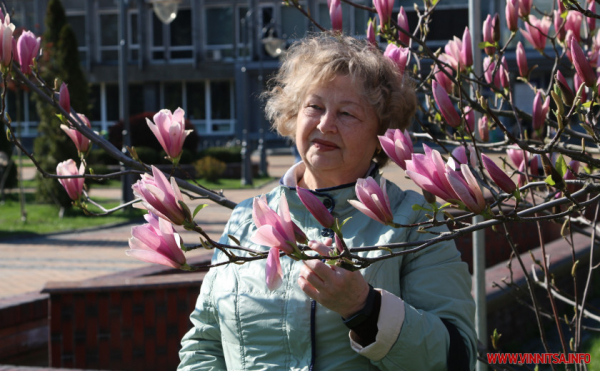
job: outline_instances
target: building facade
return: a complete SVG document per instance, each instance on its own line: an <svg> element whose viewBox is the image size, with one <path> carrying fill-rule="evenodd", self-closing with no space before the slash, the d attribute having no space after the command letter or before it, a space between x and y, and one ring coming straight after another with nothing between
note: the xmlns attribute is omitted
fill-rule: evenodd
<svg viewBox="0 0 600 371"><path fill-rule="evenodd" d="M267 140L276 141L276 135L268 130L259 96L269 77L279 67L279 60L265 52L262 41L265 37L272 36L286 40L287 45L316 29L298 10L273 0L181 0L175 21L165 26L153 12L151 4L146 0L127 0L127 18L129 114L182 107L204 141L220 141L243 138L244 128L251 140L257 140L261 128L265 128ZM118 50L119 0L62 0L68 19L78 38L80 57L90 85L90 120L95 130L105 131L119 119ZM463 0L441 1L431 23L429 46L433 48L442 47L454 34L460 37L468 21L468 0ZM31 30L37 35L44 33L44 18L48 0L4 0L16 26ZM18 101L21 105L22 137L35 137L38 117L29 93L21 92L18 100L12 92L8 96L9 111L15 109ZM343 4L343 24L346 33L364 37L369 17L376 15ZM299 2L323 27L330 28L327 0L304 0ZM504 1L482 2L482 14L498 12L503 20L504 14ZM417 19L412 0L396 0L396 13L402 5L407 12L411 26L416 24ZM371 0L357 0L365 5L372 5ZM543 6L552 4L552 0L541 0Z"/></svg>

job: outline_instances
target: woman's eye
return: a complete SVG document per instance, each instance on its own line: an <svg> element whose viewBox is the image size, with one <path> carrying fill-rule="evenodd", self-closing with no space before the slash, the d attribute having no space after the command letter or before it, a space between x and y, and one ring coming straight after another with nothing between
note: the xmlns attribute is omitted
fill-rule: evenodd
<svg viewBox="0 0 600 371"><path fill-rule="evenodd" d="M308 107L316 110L320 110L321 109L320 106L316 105L309 105Z"/></svg>
<svg viewBox="0 0 600 371"><path fill-rule="evenodd" d="M354 117L351 113L343 111L343 112L340 113L344 116L353 117Z"/></svg>

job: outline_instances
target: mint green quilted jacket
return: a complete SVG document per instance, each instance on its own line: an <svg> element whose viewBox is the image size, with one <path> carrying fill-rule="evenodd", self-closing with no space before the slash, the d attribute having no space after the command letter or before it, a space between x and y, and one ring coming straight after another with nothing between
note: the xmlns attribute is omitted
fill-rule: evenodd
<svg viewBox="0 0 600 371"><path fill-rule="evenodd" d="M399 320L401 329L385 341L389 342L378 355L362 354L351 347L349 332L337 314L317 304L314 327L316 331L314 370L445 370L450 338L441 318L446 319L456 326L465 343L470 359L470 366L474 368L476 353L476 338L473 322L475 307L471 294L471 277L454 244L450 241L437 244L412 254L381 261L361 271L372 287L384 290L402 299L397 301L404 306L404 318ZM311 362L311 301L299 288L296 282L302 263L286 257L281 260L284 278L280 289L270 292L265 283L265 260L238 265L233 264L212 268L205 277L195 309L191 316L193 327L182 340L180 370L308 370ZM353 185L322 191L324 203L333 207L333 215L341 220L352 217L343 228L344 237L349 247L428 239L432 234L417 233L416 229L393 229L370 219L351 206L346 200L356 198ZM267 194L269 206L276 210L281 196L287 198L293 219L305 232L309 239L324 240L323 229L303 206L293 188L281 185ZM396 223L411 224L427 219L422 211L413 211L412 204L426 205L423 197L415 192L402 190L388 181L387 188ZM252 199L239 204L234 210L220 242L228 243L226 235L231 234L241 241L242 245L261 249L248 240L256 229L252 220ZM214 264L227 259L217 250L213 257ZM380 250L362 253L372 257L389 253ZM380 314L379 333L385 332L387 323L383 323ZM390 324L397 321L403 311L398 311L398 316L388 316Z"/></svg>

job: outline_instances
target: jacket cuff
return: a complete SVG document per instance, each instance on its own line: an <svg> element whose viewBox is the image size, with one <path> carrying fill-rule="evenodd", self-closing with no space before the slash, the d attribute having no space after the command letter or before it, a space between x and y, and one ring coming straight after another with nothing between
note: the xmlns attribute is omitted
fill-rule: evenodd
<svg viewBox="0 0 600 371"><path fill-rule="evenodd" d="M397 340L402 328L405 316L405 312L404 301L400 298L382 289L377 289L381 294L381 307L377 324L378 330L375 342L365 347L357 343L353 337L353 331L349 331L350 344L353 350L359 354L374 361L378 361L385 357Z"/></svg>

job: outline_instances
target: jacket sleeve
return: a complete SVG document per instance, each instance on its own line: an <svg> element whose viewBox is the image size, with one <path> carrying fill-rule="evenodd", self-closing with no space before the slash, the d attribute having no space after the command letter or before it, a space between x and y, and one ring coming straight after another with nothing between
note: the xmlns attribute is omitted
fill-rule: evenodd
<svg viewBox="0 0 600 371"><path fill-rule="evenodd" d="M214 281L215 270L213 268L205 277L201 287L201 291L197 301L195 310L191 313L190 318L193 325L192 329L184 336L181 343L182 347L179 353L181 361L177 370L183 371L202 370L227 370L226 366L221 343L221 332L219 326L218 314L210 299L210 295L211 287Z"/></svg>
<svg viewBox="0 0 600 371"><path fill-rule="evenodd" d="M467 264L462 261L453 241L444 241L407 256L402 260L400 271L401 298L382 290L382 305L378 322L378 334L375 342L364 348L354 342L351 335L351 345L358 353L370 359L373 364L382 370L446 370L448 366L447 360L450 343L450 336L442 319L455 326L461 336L468 354L470 369L474 369L476 358L476 336L473 323L475 310L475 305L471 295L471 278L467 268ZM408 236L408 241L428 240L435 235L418 233L413 229ZM439 227L432 230L439 232L447 231L446 227ZM417 220L427 220L422 214Z"/></svg>

